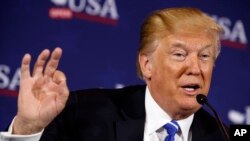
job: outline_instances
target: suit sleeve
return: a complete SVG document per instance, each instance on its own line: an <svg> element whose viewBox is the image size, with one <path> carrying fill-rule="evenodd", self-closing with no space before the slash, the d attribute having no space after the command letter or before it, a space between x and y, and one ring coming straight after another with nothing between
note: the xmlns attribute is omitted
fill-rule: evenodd
<svg viewBox="0 0 250 141"><path fill-rule="evenodd" d="M40 141L70 141L74 140L74 136L75 134L74 132L75 122L74 122L76 117L75 112L76 99L76 95L72 93L71 93L64 109L50 124L46 127L41 137Z"/></svg>

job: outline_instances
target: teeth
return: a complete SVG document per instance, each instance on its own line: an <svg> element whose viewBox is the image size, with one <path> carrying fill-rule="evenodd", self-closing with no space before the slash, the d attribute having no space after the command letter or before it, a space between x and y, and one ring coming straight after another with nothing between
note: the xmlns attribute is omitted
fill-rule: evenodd
<svg viewBox="0 0 250 141"><path fill-rule="evenodd" d="M192 88L183 88L187 91L194 91L196 89Z"/></svg>

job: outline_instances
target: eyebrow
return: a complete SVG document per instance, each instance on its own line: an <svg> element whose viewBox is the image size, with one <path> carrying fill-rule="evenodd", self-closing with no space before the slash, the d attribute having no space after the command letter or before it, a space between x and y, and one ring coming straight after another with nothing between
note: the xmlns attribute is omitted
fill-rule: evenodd
<svg viewBox="0 0 250 141"><path fill-rule="evenodd" d="M172 44L171 47L172 48L181 48L185 50L188 49L184 43L178 42L176 42ZM208 44L204 46L201 48L201 50L205 50L206 49L214 46L215 47L213 44Z"/></svg>
<svg viewBox="0 0 250 141"><path fill-rule="evenodd" d="M212 44L209 44L203 47L202 48L201 50L204 50L211 47L216 47Z"/></svg>

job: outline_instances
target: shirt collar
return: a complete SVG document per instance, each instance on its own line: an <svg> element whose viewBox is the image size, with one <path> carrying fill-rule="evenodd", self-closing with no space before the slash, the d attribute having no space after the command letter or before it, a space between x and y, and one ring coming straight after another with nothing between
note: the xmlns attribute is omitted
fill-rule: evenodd
<svg viewBox="0 0 250 141"><path fill-rule="evenodd" d="M146 134L150 135L155 132L159 129L165 124L171 121L172 120L170 116L158 105L151 95L150 91L149 91L148 87L146 87L145 102L146 115L145 132ZM179 120L177 122L179 125L181 129L184 140L187 140L188 138L190 128L193 120L194 114L193 114L185 119Z"/></svg>

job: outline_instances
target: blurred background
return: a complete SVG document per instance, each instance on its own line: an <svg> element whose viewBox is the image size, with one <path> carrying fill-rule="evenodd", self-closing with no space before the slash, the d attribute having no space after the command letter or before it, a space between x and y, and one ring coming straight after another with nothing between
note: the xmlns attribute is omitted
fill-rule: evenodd
<svg viewBox="0 0 250 141"><path fill-rule="evenodd" d="M250 124L250 52L249 48L250 32L250 1L246 0L229 0L225 1L211 0L207 1L203 0L10 0L2 0L0 3L0 131L6 129L17 112L17 98L19 86L20 74L20 65L22 57L25 53L29 53L33 56L32 65L40 51L46 48L52 50L59 45L63 50L63 56L60 63L59 69L66 73L67 78L67 82L71 91L81 89L97 87L110 88L120 88L129 85L141 84L145 83L136 76L136 60L137 50L139 43L139 34L140 26L144 19L154 10L159 9L173 7L196 7L202 10L212 17L225 28L225 33L222 38L222 51L216 63L211 87L209 97L210 102L218 112L223 121L227 124Z"/></svg>

